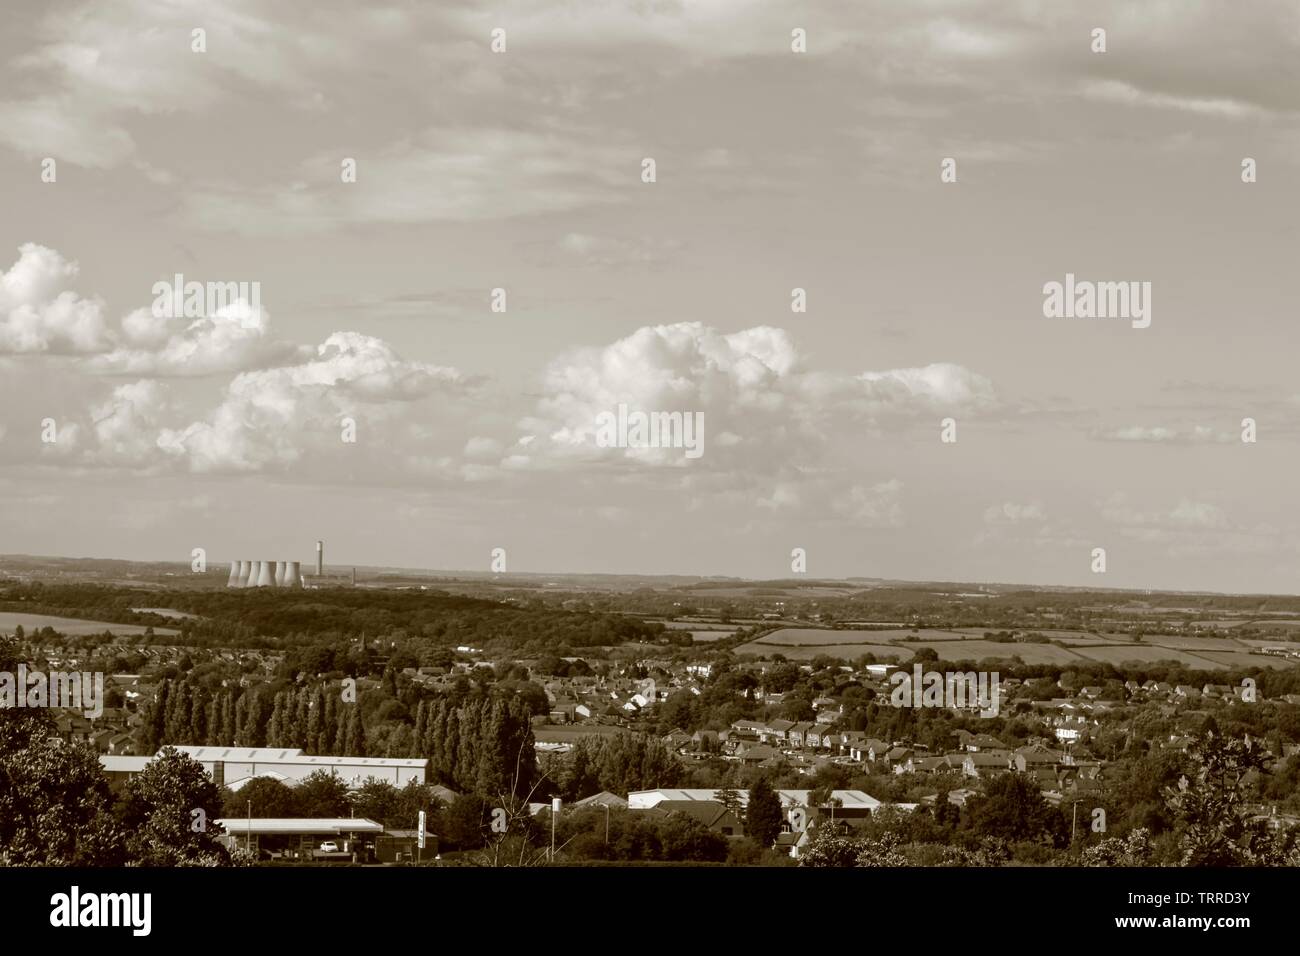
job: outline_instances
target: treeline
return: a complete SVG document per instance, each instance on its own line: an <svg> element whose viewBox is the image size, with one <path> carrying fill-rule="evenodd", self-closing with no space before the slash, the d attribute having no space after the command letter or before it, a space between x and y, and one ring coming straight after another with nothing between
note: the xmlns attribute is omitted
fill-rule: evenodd
<svg viewBox="0 0 1300 956"><path fill-rule="evenodd" d="M536 781L536 760L529 705L524 698L479 693L458 701L447 698L422 699L416 703L413 722L401 701L380 692L383 698L370 714L378 742L369 741L362 706L344 698L342 685L313 684L276 691L223 688L211 693L204 686L184 679L163 681L154 700L146 707L137 740L139 753L151 754L164 744L292 748L319 755L429 759L429 781L493 796L505 793L525 796Z"/></svg>
<svg viewBox="0 0 1300 956"><path fill-rule="evenodd" d="M313 754L338 754L367 755L365 732L358 706L342 702L338 687L327 691L324 685L283 690L274 693L225 687L215 692L187 679L161 681L157 694L146 708L136 738L138 752L149 755L165 744L258 747L296 747Z"/></svg>
<svg viewBox="0 0 1300 956"><path fill-rule="evenodd" d="M678 786L684 775L683 765L665 743L657 738L640 734L622 733L611 735L592 735L578 738L569 753L544 760L544 769L552 788L552 795L573 801L604 791L625 795L633 791Z"/></svg>
<svg viewBox="0 0 1300 956"><path fill-rule="evenodd" d="M458 707L444 699L420 702L415 715L413 755L429 758L429 777L454 788L490 796L510 794L522 799L531 793L537 776L535 747L528 709L519 698L498 699L474 699Z"/></svg>
<svg viewBox="0 0 1300 956"><path fill-rule="evenodd" d="M664 626L613 613L587 613L551 608L539 601L522 607L434 591L407 591L340 588L315 591L286 591L273 589L154 591L86 584L56 585L32 584L0 588L0 609L179 629L182 635L169 642L193 646L263 648L288 637L297 640L323 634L418 639L438 646L493 646L525 653L556 652L557 648L605 646L661 639ZM142 604L190 613L197 617L178 620L129 610Z"/></svg>

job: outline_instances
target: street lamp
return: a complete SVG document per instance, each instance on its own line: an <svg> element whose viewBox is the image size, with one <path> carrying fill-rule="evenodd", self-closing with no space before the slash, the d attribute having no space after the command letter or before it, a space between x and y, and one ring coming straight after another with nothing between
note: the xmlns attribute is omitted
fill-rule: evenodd
<svg viewBox="0 0 1300 956"><path fill-rule="evenodd" d="M560 798L556 797L552 801L551 828L551 845L550 854L551 860L553 863L555 851L556 821L561 810L562 802Z"/></svg>

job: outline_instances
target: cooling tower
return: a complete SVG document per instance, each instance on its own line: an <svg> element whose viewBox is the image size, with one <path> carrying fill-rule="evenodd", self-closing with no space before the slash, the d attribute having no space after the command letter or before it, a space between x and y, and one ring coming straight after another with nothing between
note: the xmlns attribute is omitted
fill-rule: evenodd
<svg viewBox="0 0 1300 956"><path fill-rule="evenodd" d="M239 575L235 586L239 588L244 588L249 586L249 580L252 569L252 563L246 560L239 561Z"/></svg>
<svg viewBox="0 0 1300 956"><path fill-rule="evenodd" d="M300 588L302 584L301 563L296 561L287 562L285 580L282 586L289 588Z"/></svg>
<svg viewBox="0 0 1300 956"><path fill-rule="evenodd" d="M275 563L274 578L274 586L278 588L285 586L287 574L287 562L280 561Z"/></svg>
<svg viewBox="0 0 1300 956"><path fill-rule="evenodd" d="M259 563L259 573L256 584L257 587L270 587L274 586L274 562L263 561Z"/></svg>
<svg viewBox="0 0 1300 956"><path fill-rule="evenodd" d="M248 574L245 580L244 587L257 587L257 579L260 573L259 562L255 561L247 561L248 570Z"/></svg>
<svg viewBox="0 0 1300 956"><path fill-rule="evenodd" d="M232 562L227 585L228 588L233 588L238 586L239 562Z"/></svg>

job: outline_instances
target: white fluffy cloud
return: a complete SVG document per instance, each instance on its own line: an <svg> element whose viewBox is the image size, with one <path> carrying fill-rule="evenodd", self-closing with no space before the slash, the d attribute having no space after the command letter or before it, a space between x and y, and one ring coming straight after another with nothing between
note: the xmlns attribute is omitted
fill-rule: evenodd
<svg viewBox="0 0 1300 956"><path fill-rule="evenodd" d="M395 450L377 438L397 420L394 406L423 399L441 390L456 391L468 384L464 376L452 369L402 360L385 341L356 333L339 331L325 340L313 358L300 364L242 373L231 382L221 403L205 419L177 429L163 429L157 443L168 454L184 460L192 470L245 472L288 467L321 450L355 449L363 455L382 456ZM365 444L346 446L342 439L344 418L353 418L359 431L375 429L378 434L367 434Z"/></svg>
<svg viewBox="0 0 1300 956"><path fill-rule="evenodd" d="M0 274L0 354L73 356L83 362L82 368L88 373L153 377L197 376L242 371L304 359L303 350L275 337L266 308L253 309L243 298L225 303L211 315L195 318L173 317L142 308L130 312L115 326L106 319L104 302L82 297L70 287L79 274L78 265L55 250L33 243L22 244L17 262Z"/></svg>
<svg viewBox="0 0 1300 956"><path fill-rule="evenodd" d="M170 398L164 386L154 381L143 380L116 387L108 399L94 406L91 413L92 429L97 444L88 453L96 463L132 466L147 466L157 459L157 436L160 425L170 408Z"/></svg>
<svg viewBox="0 0 1300 956"><path fill-rule="evenodd" d="M957 365L943 364L850 375L808 371L787 331L765 325L728 334L695 321L642 328L609 346L574 350L551 362L542 378L543 395L534 414L520 423L529 442L516 449L513 465L544 464L558 457L630 459L643 463L677 465L686 462L680 449L599 447L599 418L627 405L627 411L701 413L704 421L704 456L710 467L770 468L774 460L816 455L826 444L835 424L865 418L877 423L939 411L975 413L995 406L997 400L990 380Z"/></svg>
<svg viewBox="0 0 1300 956"><path fill-rule="evenodd" d="M25 243L20 248L20 257L10 269L0 274L0 353L21 354L43 353L76 355L99 352L109 346L110 334L100 301L83 299L68 287L78 272L78 267L53 250L33 243Z"/></svg>
<svg viewBox="0 0 1300 956"><path fill-rule="evenodd" d="M272 335L269 312L264 308L254 310L241 298L218 309L213 315L192 319L155 315L151 310L139 309L122 319L123 344L92 360L89 367L94 372L167 377L203 375L251 369L287 363L305 357L302 349Z"/></svg>

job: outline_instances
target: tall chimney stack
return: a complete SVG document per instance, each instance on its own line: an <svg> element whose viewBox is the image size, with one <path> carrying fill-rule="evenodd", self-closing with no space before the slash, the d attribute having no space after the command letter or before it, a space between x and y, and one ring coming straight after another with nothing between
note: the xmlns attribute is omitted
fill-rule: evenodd
<svg viewBox="0 0 1300 956"><path fill-rule="evenodd" d="M316 544L317 557L316 570L316 576L323 576L324 563L323 565L323 541L318 540Z"/></svg>

